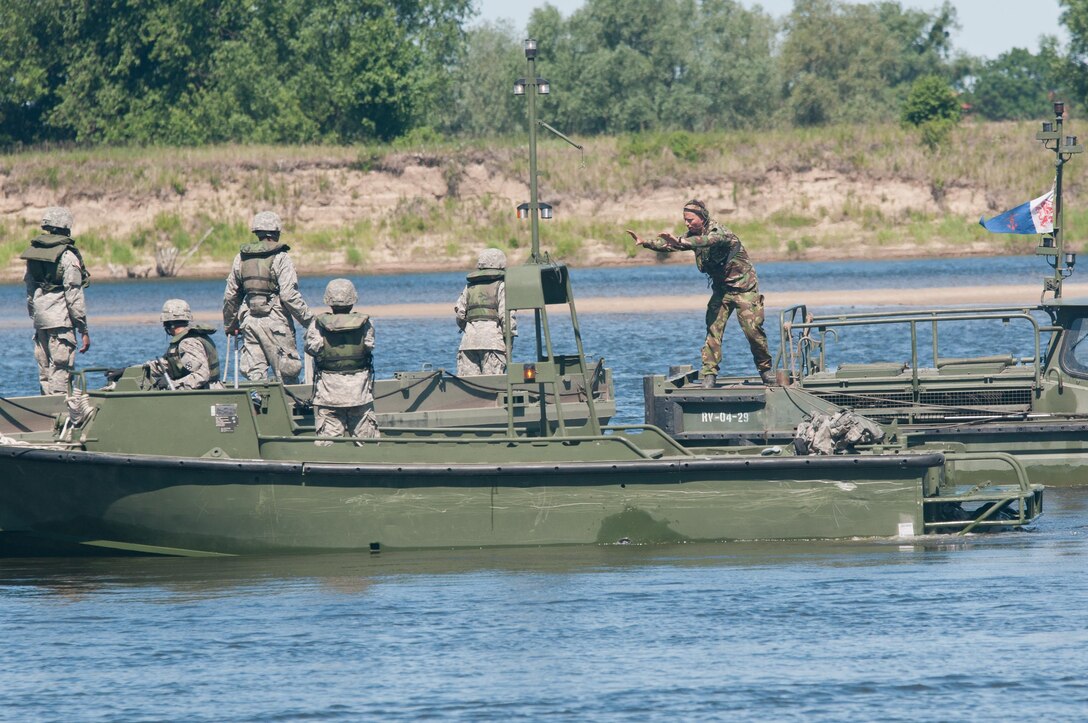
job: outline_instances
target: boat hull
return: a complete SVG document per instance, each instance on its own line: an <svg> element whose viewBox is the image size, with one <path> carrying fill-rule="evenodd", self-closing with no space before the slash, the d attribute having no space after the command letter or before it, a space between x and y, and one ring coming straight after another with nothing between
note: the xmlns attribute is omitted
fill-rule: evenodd
<svg viewBox="0 0 1088 723"><path fill-rule="evenodd" d="M284 462L180 458L0 447L0 530L10 537L89 545L105 549L192 554L241 554L262 552L637 543L755 539L837 538L923 534L923 481L928 470L942 462L941 454L842 458L744 458L575 463L542 462L511 465L400 465Z"/></svg>

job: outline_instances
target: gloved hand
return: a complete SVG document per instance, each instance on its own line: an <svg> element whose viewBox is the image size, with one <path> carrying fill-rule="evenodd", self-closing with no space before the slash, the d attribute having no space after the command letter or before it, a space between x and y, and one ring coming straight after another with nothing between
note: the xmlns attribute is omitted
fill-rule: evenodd
<svg viewBox="0 0 1088 723"><path fill-rule="evenodd" d="M105 374L107 381L111 382L115 382L119 380L125 371L125 368L110 368Z"/></svg>
<svg viewBox="0 0 1088 723"><path fill-rule="evenodd" d="M167 377L164 375L157 377L154 383L153 388L157 390L169 390L170 386Z"/></svg>

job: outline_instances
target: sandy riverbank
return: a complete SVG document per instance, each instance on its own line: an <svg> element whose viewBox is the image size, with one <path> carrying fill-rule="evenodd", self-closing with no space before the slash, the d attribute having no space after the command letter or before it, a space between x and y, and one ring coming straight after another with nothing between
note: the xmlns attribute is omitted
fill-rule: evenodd
<svg viewBox="0 0 1088 723"><path fill-rule="evenodd" d="M835 307L903 306L919 308L994 304L1009 305L1033 305L1039 303L1041 284L952 287L934 287L903 289L871 289L770 292L764 295L768 310L773 311L805 303L813 311ZM707 294L646 296L634 300L630 297L589 297L576 300L579 314L607 313L612 314L659 312L701 312L706 306ZM367 305L365 299L361 309L375 318L439 318L452 315L452 303L407 303ZM158 323L158 310L120 315L95 315L91 307L91 327L101 324ZM1088 284L1066 284L1063 298L1072 299L1088 296ZM214 312L200 312L195 315L197 320L206 323L221 323L221 316ZM0 322L0 328L29 326L30 321Z"/></svg>

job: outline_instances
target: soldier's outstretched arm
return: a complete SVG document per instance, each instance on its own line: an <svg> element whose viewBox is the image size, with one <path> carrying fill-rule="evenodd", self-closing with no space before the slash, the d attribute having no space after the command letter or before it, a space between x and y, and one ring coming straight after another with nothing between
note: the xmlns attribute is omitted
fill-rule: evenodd
<svg viewBox="0 0 1088 723"><path fill-rule="evenodd" d="M679 241L681 248L688 249L707 248L713 246L723 244L730 247L739 243L739 237L726 229L714 228L704 234L687 236L683 239Z"/></svg>

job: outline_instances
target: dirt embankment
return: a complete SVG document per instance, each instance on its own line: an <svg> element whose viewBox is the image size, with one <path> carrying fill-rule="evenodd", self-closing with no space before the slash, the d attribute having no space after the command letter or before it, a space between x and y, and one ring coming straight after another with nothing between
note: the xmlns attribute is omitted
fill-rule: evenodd
<svg viewBox="0 0 1088 723"><path fill-rule="evenodd" d="M302 273L380 273L471 267L478 249L490 244L505 246L514 263L528 255L528 224L493 220L513 216L515 207L529 196L528 186L504 165L484 158L451 166L426 155L400 154L369 170L344 159L222 164L210 173L206 168L173 181L123 186L31 182L0 166L0 217L9 251L0 277L11 280L22 276L17 249L33 231L45 206L66 204L76 216L75 236L121 238L149 230L152 242L126 261L107 251L87 253L92 272L99 278L151 270L155 240L168 237L155 231L162 218L180 219L195 230L216 220L244 224L255 210L274 209L287 219L296 264ZM677 228L682 202L695 196L706 200L716 218L739 232L756 261L792 258L813 260L1007 253L1008 236L946 239L939 234L899 233L896 226L939 210L943 218L961 219L965 227L975 223L980 213L993 211L994 202L984 189L961 185L936 192L930 183L812 168L801 172L769 169L755 185L715 178L704 182L655 183L624 192L567 192L551 195L558 220L542 224L543 247L569 263L585 266L665 262L648 251L635 252L625 243L624 228L633 227L644 235ZM227 269L223 250L216 254L199 254L185 263L180 276L222 275ZM578 239L567 247L552 245L555 230ZM422 217L416 229L400 228L417 213ZM480 222L482 226L466 238L465 225ZM367 239L337 238L340 233L361 233ZM672 262L691 262L686 254L676 254ZM332 240L314 241L323 233Z"/></svg>

